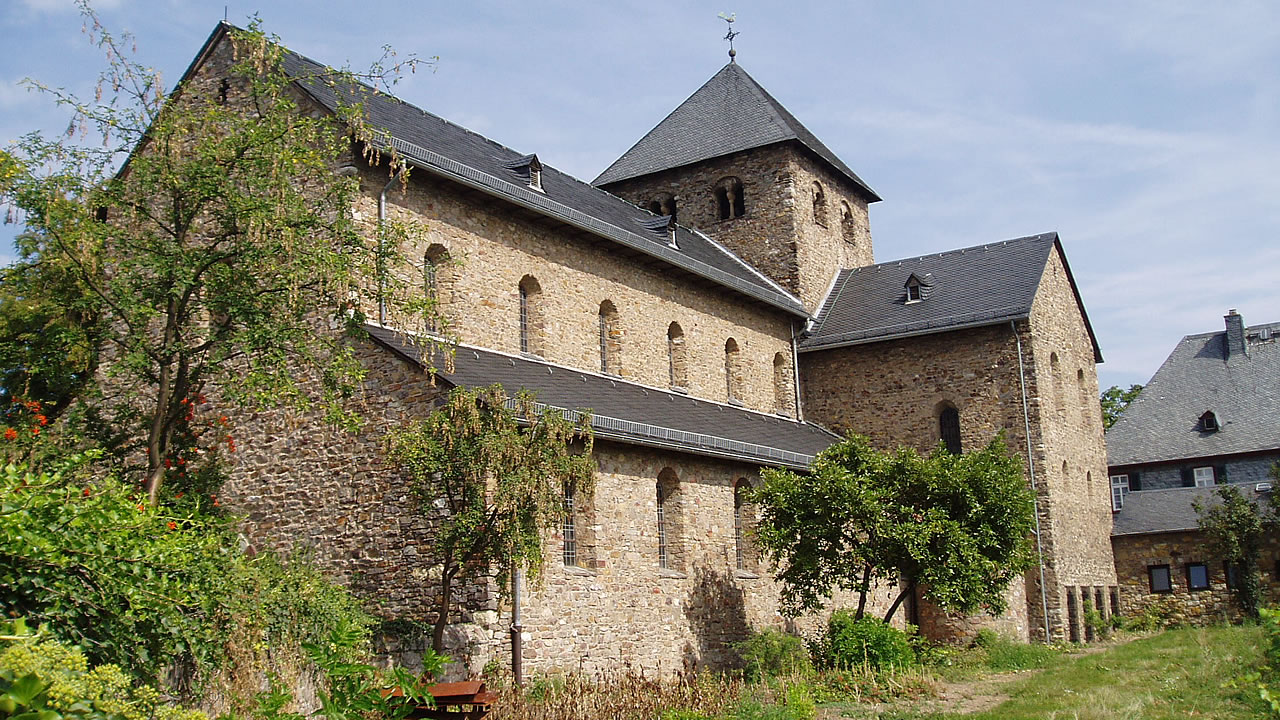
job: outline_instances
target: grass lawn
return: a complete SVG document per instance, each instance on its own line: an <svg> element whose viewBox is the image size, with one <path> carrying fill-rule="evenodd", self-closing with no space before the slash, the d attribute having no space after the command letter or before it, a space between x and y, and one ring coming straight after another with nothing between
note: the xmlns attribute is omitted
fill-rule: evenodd
<svg viewBox="0 0 1280 720"><path fill-rule="evenodd" d="M1266 718L1262 702L1248 692L1221 688L1222 683L1261 664L1262 629L1256 626L1177 629L1117 644L1101 652L1060 656L1049 660L1043 670L980 676L960 682L939 681L941 700L913 701L877 706L846 705L823 708L822 718L882 718L902 720L946 719L960 717L991 720L1113 719L1152 720L1171 718ZM956 709L974 707L990 708L968 713Z"/></svg>

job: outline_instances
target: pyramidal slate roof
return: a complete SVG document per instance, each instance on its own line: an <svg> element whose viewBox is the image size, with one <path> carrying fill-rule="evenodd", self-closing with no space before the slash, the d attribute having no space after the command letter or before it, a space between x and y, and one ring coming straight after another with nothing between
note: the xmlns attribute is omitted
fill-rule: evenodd
<svg viewBox="0 0 1280 720"><path fill-rule="evenodd" d="M809 314L800 300L750 266L726 248L700 233L677 225L674 248L665 224L655 230L655 214L542 163L541 192L528 187L527 167L531 154L518 152L362 83L338 87L322 78L328 74L324 65L286 49L283 61L285 71L298 80L298 85L331 112L344 103L362 102L367 124L383 136L372 142L382 150L395 150L413 166L611 242L618 252L636 256L641 264L655 264L677 270L805 319ZM224 22L217 26L179 85L190 75L213 46L236 27Z"/></svg>
<svg viewBox="0 0 1280 720"><path fill-rule="evenodd" d="M625 381L617 378L558 365L524 356L516 356L470 346L457 346L450 371L443 371L444 358L427 358L422 345L411 342L408 336L395 330L370 324L364 328L376 342L423 368L435 368L435 375L452 386L485 387L499 382L511 394L523 388L535 392L537 401L564 411L591 410L594 434L597 438L760 464L806 469L815 455L840 438L818 426Z"/></svg>
<svg viewBox="0 0 1280 720"><path fill-rule="evenodd" d="M1051 251L1062 248L1057 233L1047 233L978 246L840 271L818 314L815 322L798 349L805 352L1008 322L1028 317ZM1101 353L1077 290L1075 297L1094 346L1096 360L1101 362ZM905 284L914 276L920 285L921 300L908 303ZM1063 254L1063 260L1073 291L1076 287Z"/></svg>
<svg viewBox="0 0 1280 720"><path fill-rule="evenodd" d="M1106 435L1109 465L1119 466L1269 450L1280 450L1280 339L1280 322L1245 328L1245 352L1226 352L1226 331L1185 336ZM1217 432L1202 432L1197 424L1205 411L1214 412L1220 428Z"/></svg>
<svg viewBox="0 0 1280 720"><path fill-rule="evenodd" d="M593 184L600 186L741 151L787 141L797 141L853 183L870 203L880 200L879 196L842 161L761 86L738 63L730 62L594 180Z"/></svg>
<svg viewBox="0 0 1280 720"><path fill-rule="evenodd" d="M1126 494L1122 508L1113 514L1113 536L1134 535L1164 532L1191 531L1198 529L1198 516L1192 504L1197 501L1206 507L1220 504L1215 487L1195 487L1137 491ZM1266 493L1259 493L1253 484L1235 486L1246 499L1257 504L1266 502Z"/></svg>

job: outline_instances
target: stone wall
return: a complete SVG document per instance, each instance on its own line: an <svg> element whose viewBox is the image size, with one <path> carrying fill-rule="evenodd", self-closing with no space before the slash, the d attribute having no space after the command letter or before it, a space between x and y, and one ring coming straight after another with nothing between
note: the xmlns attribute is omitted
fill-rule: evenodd
<svg viewBox="0 0 1280 720"><path fill-rule="evenodd" d="M1110 491L1093 344L1068 278L1064 259L1055 247L1046 264L1032 308L1030 342L1023 345L1033 360L1027 369L1039 400L1034 409L1039 422L1033 433L1038 477L1047 495L1048 524L1041 520L1042 542L1052 557L1050 587L1109 587L1116 584L1115 570L1108 545L1111 531ZM1066 606L1065 591L1059 590L1059 609ZM1034 614L1039 615L1037 604L1032 603Z"/></svg>
<svg viewBox="0 0 1280 720"><path fill-rule="evenodd" d="M798 297L811 312L816 312L838 270L872 264L873 254L867 204L852 183L815 161L795 143L783 143L742 152L607 185L608 190L645 208L654 198L672 196L677 203L679 223L700 230L723 244ZM746 214L721 220L715 195L716 184L728 176L741 180ZM815 213L814 183L821 185L826 213Z"/></svg>
<svg viewBox="0 0 1280 720"><path fill-rule="evenodd" d="M1175 620L1194 623L1210 623L1226 618L1238 618L1240 611L1227 586L1226 570L1222 559L1211 555L1207 549L1204 536L1197 531L1117 536L1111 538L1120 589L1122 614L1131 617L1139 615L1150 608L1152 612L1173 613ZM1280 539L1272 537L1262 553L1261 565L1264 601L1274 603L1280 601ZM1207 566L1210 589L1190 591L1188 584L1187 565L1201 562ZM1156 593L1151 592L1149 567L1163 565L1169 566L1172 591Z"/></svg>
<svg viewBox="0 0 1280 720"><path fill-rule="evenodd" d="M667 334L672 322L680 324L687 363L685 387L691 396L723 402L727 399L725 342L733 338L739 350L735 397L747 407L765 412L786 411L776 400L795 396L793 374L782 372L783 392L775 392L774 360L779 353L790 365L792 319L780 311L660 268L646 268L613 251L606 242L591 242L563 228L549 228L536 218L487 197L463 193L456 185L416 170L406 190L396 184L388 195L389 216L423 228L402 250L413 263L420 264L428 254L446 251L451 260L436 267L438 295L451 332L462 342L512 353L520 353L519 286L523 277L535 277L541 292L530 301L537 318L531 350L551 362L591 371L600 371L599 316L602 303L609 300L618 311L611 341L617 364L609 371L628 380L666 389L670 384ZM386 183L385 168L365 171L362 184L366 191L354 213L372 236L376 229L378 193ZM408 287L419 288L423 283L420 266L395 269Z"/></svg>

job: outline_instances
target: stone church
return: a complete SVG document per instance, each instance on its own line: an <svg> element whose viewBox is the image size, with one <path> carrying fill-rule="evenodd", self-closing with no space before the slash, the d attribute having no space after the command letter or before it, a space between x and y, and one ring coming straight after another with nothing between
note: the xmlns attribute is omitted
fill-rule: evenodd
<svg viewBox="0 0 1280 720"><path fill-rule="evenodd" d="M353 342L369 373L358 404L368 423L355 435L328 427L320 419L270 411L238 419L241 445L223 501L242 514L250 541L280 548L309 544L322 566L374 601L388 619L431 620L431 570L423 560L431 535L396 473L385 464L385 429L425 416L450 386L527 387L549 406L593 411L597 481L592 497L572 498L573 517L546 541L554 563L522 602L526 669L669 672L732 662L728 644L764 626L810 629L819 618L784 619L778 612L778 587L751 543L753 509L742 497L766 466L801 470L846 431L867 434L883 449L906 444L928 452L942 440L953 452L984 445L1000 430L1022 458L1038 500L1037 565L1009 589L1010 609L1001 617L951 618L919 602L908 603L910 619L935 638L962 638L984 624L1021 639L1074 637L1088 608L1115 610L1109 493L1095 364L1102 359L1059 238L1053 232L876 264L868 213L878 194L738 65L731 61L591 183L565 175L535 154L508 148L387 94L366 98L368 120L413 168L407 186L389 183L389 166L356 161L363 194L352 213L373 238L382 217L419 221L426 233L402 250L415 266L397 269L437 299L459 344L449 370L429 375L421 350L398 327L370 324L368 339ZM504 662L512 608L489 586L470 587L448 637L454 653L476 670L491 658ZM182 82L216 84L230 61L229 25L216 28ZM327 85L299 80L306 112L332 112L339 102ZM289 53L285 67L300 79L321 65ZM876 600L884 605L898 590L885 587Z"/></svg>

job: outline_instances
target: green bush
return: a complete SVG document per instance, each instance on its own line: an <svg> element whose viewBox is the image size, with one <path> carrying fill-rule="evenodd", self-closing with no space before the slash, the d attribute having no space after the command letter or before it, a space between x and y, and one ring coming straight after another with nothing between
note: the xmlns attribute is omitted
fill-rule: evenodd
<svg viewBox="0 0 1280 720"><path fill-rule="evenodd" d="M743 662L744 679L752 682L779 676L810 673L812 669L807 650L800 638L772 628L752 634L748 639L734 645Z"/></svg>
<svg viewBox="0 0 1280 720"><path fill-rule="evenodd" d="M855 619L854 613L846 610L836 610L828 622L827 636L821 646L825 652L824 665L840 669L847 669L865 666L879 669L911 666L918 662L907 633L888 625L876 618L866 617Z"/></svg>
<svg viewBox="0 0 1280 720"><path fill-rule="evenodd" d="M1266 638L1266 644L1263 649L1264 653L1264 664L1257 670L1227 684L1233 687L1248 687L1256 691L1269 708L1273 718L1280 718L1280 608L1271 608L1261 607L1259 611L1259 617L1262 623Z"/></svg>
<svg viewBox="0 0 1280 720"><path fill-rule="evenodd" d="M29 633L24 622L0 623L0 633L4 638L0 652L0 718L34 720L208 720L203 713L161 702L160 693L150 686L135 684L118 666L109 664L91 667L83 653L44 635L39 636Z"/></svg>

